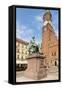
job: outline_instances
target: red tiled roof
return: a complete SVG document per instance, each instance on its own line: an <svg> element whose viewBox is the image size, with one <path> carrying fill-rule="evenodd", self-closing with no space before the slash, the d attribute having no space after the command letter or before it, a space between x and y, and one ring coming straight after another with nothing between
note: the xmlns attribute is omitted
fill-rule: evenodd
<svg viewBox="0 0 62 90"><path fill-rule="evenodd" d="M21 39L16 38L16 42L17 40L18 42L26 45L29 44L28 42Z"/></svg>

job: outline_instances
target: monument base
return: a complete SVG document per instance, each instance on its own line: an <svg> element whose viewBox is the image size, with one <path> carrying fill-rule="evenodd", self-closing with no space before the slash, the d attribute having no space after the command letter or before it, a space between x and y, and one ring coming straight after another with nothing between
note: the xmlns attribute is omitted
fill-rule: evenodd
<svg viewBox="0 0 62 90"><path fill-rule="evenodd" d="M45 56L43 54L37 53L36 53L29 55L29 57L27 58L28 64L28 66L25 72L25 76L32 79L37 80L41 79L47 76L47 70L45 65L44 64Z"/></svg>

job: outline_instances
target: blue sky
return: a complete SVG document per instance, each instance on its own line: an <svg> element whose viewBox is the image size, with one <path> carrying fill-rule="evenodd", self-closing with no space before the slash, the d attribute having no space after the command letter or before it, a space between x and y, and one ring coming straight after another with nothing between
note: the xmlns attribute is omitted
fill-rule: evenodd
<svg viewBox="0 0 62 90"><path fill-rule="evenodd" d="M39 43L40 45L42 38L42 33L43 19L43 15L45 12L45 10L43 9L35 9L21 8L16 8L16 37L18 38L29 42L32 38L34 36L35 36L35 40L37 44ZM56 10L50 10L50 11L52 15L52 22L54 30L58 36L58 11Z"/></svg>

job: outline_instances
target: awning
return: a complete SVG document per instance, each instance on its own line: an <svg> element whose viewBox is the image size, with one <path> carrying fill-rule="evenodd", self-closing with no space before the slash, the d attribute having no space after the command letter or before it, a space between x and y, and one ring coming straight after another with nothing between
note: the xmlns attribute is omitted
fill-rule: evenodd
<svg viewBox="0 0 62 90"><path fill-rule="evenodd" d="M25 61L18 60L17 59L16 64L27 64L28 63L25 59Z"/></svg>

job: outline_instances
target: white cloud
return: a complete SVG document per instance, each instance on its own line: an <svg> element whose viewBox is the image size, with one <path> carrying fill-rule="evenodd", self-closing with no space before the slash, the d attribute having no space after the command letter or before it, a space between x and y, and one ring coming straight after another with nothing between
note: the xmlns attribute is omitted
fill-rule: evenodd
<svg viewBox="0 0 62 90"><path fill-rule="evenodd" d="M21 24L17 23L16 30L16 37L22 39L30 40L29 39L29 37L33 35L34 30L29 28L28 27L24 25L19 25ZM23 38L23 37L24 37L25 38Z"/></svg>
<svg viewBox="0 0 62 90"><path fill-rule="evenodd" d="M21 38L21 34L23 34L25 29L26 29L26 26L18 24L20 23L18 21L16 24L16 36L17 38Z"/></svg>
<svg viewBox="0 0 62 90"><path fill-rule="evenodd" d="M20 33L20 34L24 33L24 29L25 30L28 28L24 25L20 25L17 21L16 28L16 33Z"/></svg>
<svg viewBox="0 0 62 90"><path fill-rule="evenodd" d="M42 30L41 29L43 25L43 19L42 15L37 15L39 16L35 16L35 20L37 24L37 26L36 26L38 30Z"/></svg>
<svg viewBox="0 0 62 90"><path fill-rule="evenodd" d="M16 33L20 33L20 34L24 33L24 31L20 29L18 29L17 28Z"/></svg>
<svg viewBox="0 0 62 90"><path fill-rule="evenodd" d="M41 15L37 16L35 16L35 20L41 23L42 21L43 23L43 19Z"/></svg>
<svg viewBox="0 0 62 90"><path fill-rule="evenodd" d="M20 33L16 33L16 36L17 38L21 38Z"/></svg>
<svg viewBox="0 0 62 90"><path fill-rule="evenodd" d="M22 25L20 26L22 30L24 30L28 28L24 25Z"/></svg>

